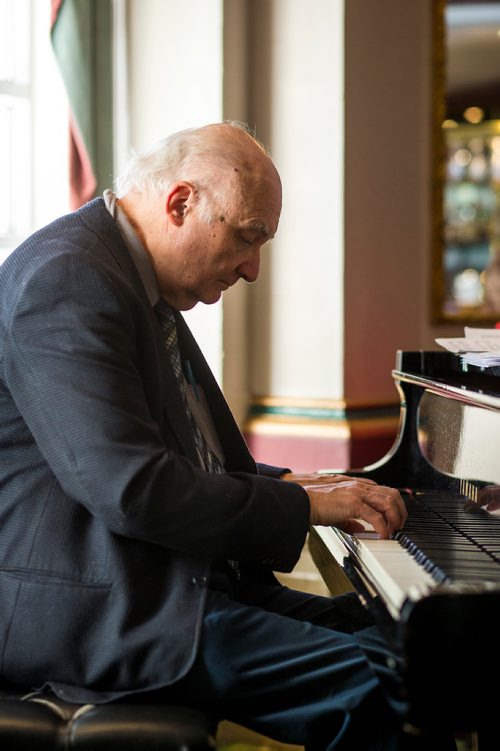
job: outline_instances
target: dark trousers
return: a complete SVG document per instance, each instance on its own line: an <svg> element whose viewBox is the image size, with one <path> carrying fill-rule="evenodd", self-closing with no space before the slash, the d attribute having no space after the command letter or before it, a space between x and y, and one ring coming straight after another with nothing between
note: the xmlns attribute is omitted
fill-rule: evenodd
<svg viewBox="0 0 500 751"><path fill-rule="evenodd" d="M454 740L446 738L409 738L400 731L406 707L400 696L400 682L394 656L354 594L333 598L311 595L272 584L258 585L247 581L226 583L218 577L212 583L217 589L209 589L198 657L188 675L165 692L168 701L170 689L176 702L184 701L282 742L303 745L310 751L337 750L348 751L418 749L429 751L448 751L455 748Z"/></svg>

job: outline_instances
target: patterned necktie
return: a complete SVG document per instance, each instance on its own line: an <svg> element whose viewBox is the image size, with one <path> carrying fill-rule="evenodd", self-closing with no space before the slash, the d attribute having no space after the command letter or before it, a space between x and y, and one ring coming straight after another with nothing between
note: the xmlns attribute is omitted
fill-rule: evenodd
<svg viewBox="0 0 500 751"><path fill-rule="evenodd" d="M187 414L193 429L196 447L201 457L206 470L213 473L222 473L224 469L216 454L213 452L198 425L188 405L186 391L186 385L182 370L175 318L173 309L161 299L154 307L163 335L166 348L171 360L174 371L184 402Z"/></svg>
<svg viewBox="0 0 500 751"><path fill-rule="evenodd" d="M186 393L186 385L182 370L175 318L173 309L160 298L154 309L162 331L166 348L169 355L184 402L187 414L193 429L196 447L206 470L212 473L224 473L224 468L216 455L210 447L198 425L188 405ZM240 571L238 561L234 560L226 561L238 580L240 577Z"/></svg>

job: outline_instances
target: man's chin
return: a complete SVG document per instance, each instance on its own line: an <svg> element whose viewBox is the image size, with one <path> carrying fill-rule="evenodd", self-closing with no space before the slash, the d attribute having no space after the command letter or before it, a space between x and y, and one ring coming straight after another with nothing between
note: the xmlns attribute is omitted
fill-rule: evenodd
<svg viewBox="0 0 500 751"><path fill-rule="evenodd" d="M208 293L199 298L201 303L208 305L214 304L220 300L222 295L222 291L220 289L209 294Z"/></svg>
<svg viewBox="0 0 500 751"><path fill-rule="evenodd" d="M194 295L184 296L178 309L185 311L190 310L200 303L207 305L211 305L217 303L221 298L223 290L215 289Z"/></svg>

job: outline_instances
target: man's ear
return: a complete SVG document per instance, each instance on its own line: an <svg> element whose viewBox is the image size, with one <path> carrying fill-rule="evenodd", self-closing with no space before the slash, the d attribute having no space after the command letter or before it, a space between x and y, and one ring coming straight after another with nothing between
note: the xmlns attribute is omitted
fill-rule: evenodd
<svg viewBox="0 0 500 751"><path fill-rule="evenodd" d="M193 194L193 188L188 182L180 182L173 185L166 199L165 211L168 219L177 226L182 225L190 200Z"/></svg>

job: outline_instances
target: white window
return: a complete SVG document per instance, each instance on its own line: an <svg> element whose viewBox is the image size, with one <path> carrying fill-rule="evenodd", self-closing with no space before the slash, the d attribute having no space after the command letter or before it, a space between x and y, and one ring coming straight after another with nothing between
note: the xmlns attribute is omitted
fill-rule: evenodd
<svg viewBox="0 0 500 751"><path fill-rule="evenodd" d="M67 99L50 43L50 0L0 0L0 264L16 245L35 229L68 210L68 110Z"/></svg>

